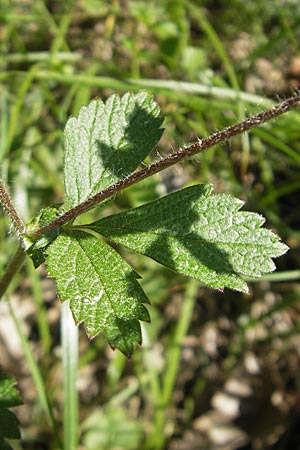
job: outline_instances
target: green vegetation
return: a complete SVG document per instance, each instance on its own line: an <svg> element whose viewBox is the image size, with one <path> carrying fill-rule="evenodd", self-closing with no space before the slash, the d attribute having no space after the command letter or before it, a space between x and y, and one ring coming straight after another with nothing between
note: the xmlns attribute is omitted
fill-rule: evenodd
<svg viewBox="0 0 300 450"><path fill-rule="evenodd" d="M21 404L22 402L18 391L14 385L15 383L13 379L7 376L1 372L0 375L0 448L2 449L6 448L7 450L12 449L6 441L6 439L19 439L20 437L19 424L18 420L14 414L7 408L17 406Z"/></svg>
<svg viewBox="0 0 300 450"><path fill-rule="evenodd" d="M140 283L151 303L149 307L152 323L142 325L143 343L129 362L121 353L110 351L101 335L89 343L79 328L79 361L75 349L77 331L63 306L61 311L43 267L34 272L31 262L24 265L6 293L7 303L2 302L0 312L1 326L1 367L17 379L25 404L16 409L21 423L22 443L12 442L13 448L76 449L78 442L86 449L160 449L193 448L193 439L198 448L214 448L220 423L212 418L212 428L202 426L205 414L216 412L219 391L230 398L229 382L239 380L248 388L246 398L240 392L234 397L251 405L252 417L241 410L224 422L232 434L226 448L288 448L293 430L289 417L297 406L299 371L299 320L297 316L299 293L299 181L300 149L299 115L296 110L246 134L232 138L228 144L215 147L124 190L110 202L89 211L83 216L76 237L78 243L86 226L106 215L93 228L119 244L157 259L158 247L146 248L129 233L121 236L118 227L120 219L137 229L130 215L139 214L142 222L147 220L147 207L120 213L148 202L159 207L161 196L190 184L213 184L215 191L233 195L245 201L247 209L267 217L267 227L276 231L291 250L278 261L279 271L254 282L249 280L250 295L229 291L215 292L122 247L121 254L142 276ZM26 223L39 213L31 229L55 219L59 206L39 212L48 205L62 204L64 196L62 132L68 116L78 116L81 105L88 105L93 98L107 99L112 93L137 92L144 88L155 96L165 118L163 137L151 155L136 141L135 150L143 152L125 174L123 160L112 170L107 170L108 160L102 159L102 168L95 164L95 170L106 174L104 185L95 183L92 190L83 193L86 182L75 200L72 172L66 184L69 207L74 206L132 171L146 157L146 165L189 142L193 142L275 104L278 97L289 96L293 88L299 87L299 14L293 4L233 1L227 6L208 1L205 7L189 1L159 2L108 2L102 1L46 3L42 1L10 3L4 0L0 8L1 57L0 90L0 171L17 209ZM7 219L3 214L0 223L0 275L14 255L14 265L22 260ZM35 248L35 264L39 265L40 249L56 237L52 231ZM159 118L154 135L145 135L151 150L161 135ZM163 228L160 239L182 243L176 229L167 237ZM14 324L19 340L14 346L9 321ZM79 396L78 422L75 384L77 369ZM50 271L54 275L58 263L51 254ZM240 426L232 429L234 417L239 419ZM71 145L65 159L65 163L75 148ZM80 119L70 119L70 130ZM253 429L253 416L260 422ZM61 316L61 334L57 322ZM61 244L58 238L52 245Z"/></svg>

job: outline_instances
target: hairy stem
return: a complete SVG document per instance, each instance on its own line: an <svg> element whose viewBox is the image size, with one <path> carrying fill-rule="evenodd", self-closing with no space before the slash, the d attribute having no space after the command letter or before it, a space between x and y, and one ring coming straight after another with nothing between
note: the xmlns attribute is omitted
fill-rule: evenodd
<svg viewBox="0 0 300 450"><path fill-rule="evenodd" d="M22 220L15 209L9 196L9 195L1 181L0 182L0 201L10 218L13 224L17 230L21 235L25 233L25 226Z"/></svg>
<svg viewBox="0 0 300 450"><path fill-rule="evenodd" d="M9 285L13 278L18 272L21 268L24 262L26 257L26 253L21 244L18 248L16 253L9 263L5 271L0 280L0 300L1 300Z"/></svg>
<svg viewBox="0 0 300 450"><path fill-rule="evenodd" d="M300 95L295 95L269 109L255 115L251 116L243 121L217 132L202 140L200 140L189 146L169 155L161 160L155 162L149 166L132 174L103 190L60 216L52 222L41 228L35 232L35 236L41 235L49 230L65 224L95 206L102 201L114 195L118 192L173 165L185 159L201 152L221 142L226 141L236 135L240 134L271 120L285 113L299 105L300 101Z"/></svg>

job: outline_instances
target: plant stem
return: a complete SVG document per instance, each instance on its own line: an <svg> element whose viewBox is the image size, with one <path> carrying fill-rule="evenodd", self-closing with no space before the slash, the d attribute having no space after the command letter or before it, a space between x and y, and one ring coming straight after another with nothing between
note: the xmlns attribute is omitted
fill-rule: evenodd
<svg viewBox="0 0 300 450"><path fill-rule="evenodd" d="M233 102L240 100L256 106L259 105L265 108L271 107L274 103L273 101L254 94L242 91L236 91L231 88L227 88L216 86L209 86L199 83L193 83L184 81L156 79L142 79L130 78L121 80L111 77L106 77L96 76L85 74L68 74L40 69L34 73L34 78L38 80L54 80L69 85L78 84L82 86L89 86L95 88L107 88L115 90L131 91L135 92L144 89L154 92L172 96L180 94L209 96L214 98L231 100ZM14 76L25 76L27 72L19 70L10 70L0 74L0 82L9 79Z"/></svg>
<svg viewBox="0 0 300 450"><path fill-rule="evenodd" d="M19 233L19 234L23 235L25 233L26 229L24 224L13 205L8 193L5 188L1 181L0 182L0 201L8 214L15 227Z"/></svg>
<svg viewBox="0 0 300 450"><path fill-rule="evenodd" d="M196 301L199 284L197 280L192 279L187 282L185 294L184 296L182 310L176 328L171 347L168 350L168 357L169 361L168 368L164 376L163 385L163 398L165 404L169 403L173 391L182 351L182 347L183 341L188 331L190 324L192 315Z"/></svg>
<svg viewBox="0 0 300 450"><path fill-rule="evenodd" d="M155 434L161 438L163 443L165 439L164 427L166 423L167 415L169 409L178 371L183 347L182 346L184 339L187 334L190 324L196 300L199 283L195 280L190 280L187 284L181 312L179 318L171 344L167 350L167 369L163 376L162 385L162 397L160 402L161 406L156 412L155 422Z"/></svg>
<svg viewBox="0 0 300 450"><path fill-rule="evenodd" d="M48 422L52 429L55 440L60 450L62 447L60 437L58 431L56 422L54 418L47 392L45 383L42 376L39 366L37 363L29 344L28 340L24 334L19 320L15 314L11 302L8 302L9 309L22 344L25 359L33 379L40 405L44 412L46 416Z"/></svg>
<svg viewBox="0 0 300 450"><path fill-rule="evenodd" d="M245 280L250 282L252 283L266 281L271 281L272 283L277 282L284 282L291 281L300 280L300 270L285 270L287 271L282 271L264 275L261 278L257 279L244 277Z"/></svg>
<svg viewBox="0 0 300 450"><path fill-rule="evenodd" d="M76 386L78 362L78 327L74 324L74 320L70 311L68 301L62 303L61 314L61 325L62 347L63 377L64 399L64 450L77 450L78 446L78 398Z"/></svg>
<svg viewBox="0 0 300 450"><path fill-rule="evenodd" d="M17 251L14 256L11 260L6 269L0 280L0 301L13 278L18 272L21 268L24 262L26 257L26 253L22 246L20 245L17 250Z"/></svg>
<svg viewBox="0 0 300 450"><path fill-rule="evenodd" d="M13 63L22 63L26 62L29 63L46 62L48 63L52 58L60 62L74 63L83 59L82 55L75 53L68 52L64 51L58 51L54 53L49 53L49 51L39 51L41 52L12 53L5 55L6 62Z"/></svg>
<svg viewBox="0 0 300 450"><path fill-rule="evenodd" d="M26 258L26 254L24 249L21 244L20 244L15 255L9 263L5 271L0 280L0 300L6 291L9 285L13 278L18 272L21 268ZM13 205L9 195L7 191L0 180L0 201L11 220L17 231L19 235L23 235L25 233L26 229L24 224Z"/></svg>
<svg viewBox="0 0 300 450"><path fill-rule="evenodd" d="M47 310L44 299L42 289L41 282L39 274L34 267L29 257L27 260L27 271L30 282L33 297L37 307L37 311L36 318L40 341L43 352L43 362L46 363L48 357L50 353L52 338L49 323L47 316ZM43 363L42 366L44 368L47 367Z"/></svg>
<svg viewBox="0 0 300 450"><path fill-rule="evenodd" d="M225 142L234 136L240 134L271 120L289 111L297 106L300 102L300 95L295 95L269 109L255 115L251 116L243 121L217 132L202 140L199 140L193 144L167 156L167 157L155 162L149 166L134 173L124 178L93 196L65 213L50 223L36 231L34 235L37 237L52 229L65 224L76 217L94 207L102 201L114 195L120 191L161 171L187 158L195 155L221 142Z"/></svg>

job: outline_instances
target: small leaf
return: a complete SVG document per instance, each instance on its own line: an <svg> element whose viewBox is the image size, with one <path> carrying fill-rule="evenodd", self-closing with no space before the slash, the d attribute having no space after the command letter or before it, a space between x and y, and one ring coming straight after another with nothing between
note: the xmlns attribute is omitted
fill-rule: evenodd
<svg viewBox="0 0 300 450"><path fill-rule="evenodd" d="M21 437L19 429L19 422L15 414L6 408L18 406L23 403L16 387L15 386L15 382L12 378L1 372L0 373L0 449L8 449L12 450L11 446L7 443L5 439L18 439Z"/></svg>
<svg viewBox="0 0 300 450"><path fill-rule="evenodd" d="M99 99L93 101L87 106L80 109L78 119L72 118L68 120L65 130L65 160L64 169L66 194L69 208L73 207L133 172L159 141L163 131L160 127L163 120L159 117L160 109L151 96L144 92L136 94L128 93L121 98L114 94L104 103Z"/></svg>
<svg viewBox="0 0 300 450"><path fill-rule="evenodd" d="M42 209L39 213L27 226L27 230L28 236L25 236L25 243L27 247L26 251L32 259L35 269L45 261L44 249L57 237L59 232L58 228L51 229L48 231L36 241L33 241L29 236L34 234L35 231L49 223L57 218L59 214L59 209L60 205L52 205L52 206Z"/></svg>
<svg viewBox="0 0 300 450"><path fill-rule="evenodd" d="M275 266L271 258L277 257L286 252L288 248L280 242L278 237L268 229L261 228L265 220L256 213L240 211L243 202L229 195L224 194L216 195L211 195L212 187L208 185L196 185L171 194L142 206L131 210L107 217L87 226L112 240L137 252L150 257L164 265L180 273L191 276L214 288L222 289L227 287L244 292L248 291L247 284L240 276L257 277L274 270Z"/></svg>
<svg viewBox="0 0 300 450"><path fill-rule="evenodd" d="M88 336L93 337L100 332L105 334L111 346L119 349L129 357L132 353L135 342L141 344L141 332L139 320L149 321L149 313L142 303L150 303L136 279L138 276L116 251L103 241L99 235L93 235L79 230L61 234L47 249L47 264L49 275L56 278L59 297L62 301L69 300L72 313L77 324L84 321Z"/></svg>

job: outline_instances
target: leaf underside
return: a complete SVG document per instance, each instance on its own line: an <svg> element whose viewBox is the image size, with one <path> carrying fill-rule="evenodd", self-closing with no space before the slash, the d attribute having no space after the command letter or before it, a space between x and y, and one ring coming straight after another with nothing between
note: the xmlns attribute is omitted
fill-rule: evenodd
<svg viewBox="0 0 300 450"><path fill-rule="evenodd" d="M47 248L47 265L49 276L56 278L58 293L62 301L69 300L72 313L77 324L84 321L88 336L93 337L99 333L104 333L113 348L118 348L125 354L130 356L136 343L141 344L141 332L139 320L150 321L149 314L143 303L149 303L148 299L137 281L138 276L134 271L121 257L118 253L98 236L81 231L72 231L62 234Z"/></svg>
<svg viewBox="0 0 300 450"><path fill-rule="evenodd" d="M155 260L177 272L194 277L208 286L219 289L226 287L244 292L248 291L247 283L240 276L257 277L276 269L272 259L281 255L286 252L287 248L274 233L267 229L262 227L265 219L255 213L240 211L243 202L227 194L211 195L212 185L195 185L171 194L137 208L106 217L87 226L113 241Z"/></svg>

